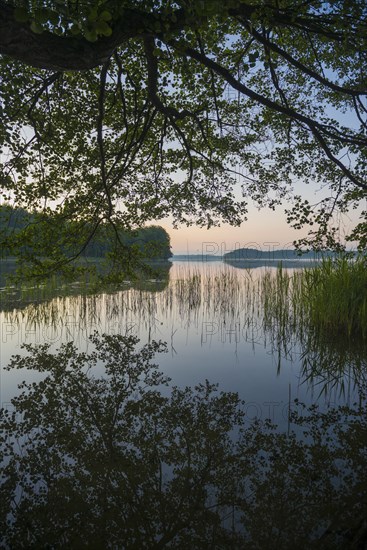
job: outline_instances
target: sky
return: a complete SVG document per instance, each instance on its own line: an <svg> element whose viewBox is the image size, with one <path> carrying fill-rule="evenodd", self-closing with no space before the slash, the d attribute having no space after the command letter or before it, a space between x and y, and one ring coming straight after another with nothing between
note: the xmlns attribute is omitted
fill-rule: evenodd
<svg viewBox="0 0 367 550"><path fill-rule="evenodd" d="M270 249L294 248L293 241L307 237L308 229L295 230L287 224L284 210L291 205L285 203L273 211L265 208L260 210L248 204L248 220L239 227L232 227L227 224L208 230L204 228L182 226L178 229L174 229L170 219L161 220L156 222L167 230L170 236L173 254L211 254L220 255L235 249L243 247L255 248L266 251ZM310 204L316 204L323 198L330 195L330 188L306 181L294 181L294 192L309 200ZM335 225L340 227L340 242L345 243L343 236L349 233L359 221L360 212L367 209L367 201L358 208L347 215L335 219ZM325 114L336 120L341 124L354 129L358 128L359 123L353 110L341 111L328 104ZM330 71L326 71L327 76L332 80L337 77ZM356 247L357 243L347 243L347 249ZM241 200L240 194L235 191L235 195Z"/></svg>
<svg viewBox="0 0 367 550"><path fill-rule="evenodd" d="M249 207L248 220L239 227L232 227L227 224L208 230L204 228L182 226L178 229L174 229L170 219L160 220L158 224L166 229L170 236L173 255L188 254L221 255L232 250L245 247L266 251L270 250L294 248L293 241L307 236L307 228L300 230L294 230L287 224L284 210L287 206L279 207L274 211L267 209L259 210L253 207ZM341 225L341 234L348 231L357 221L356 215L354 218L344 219Z"/></svg>
<svg viewBox="0 0 367 550"><path fill-rule="evenodd" d="M244 247L257 249L263 251L294 248L293 242L306 237L310 228L305 227L300 230L295 230L287 224L285 210L291 206L285 202L277 207L275 211L268 208L259 209L251 204L251 199L248 205L247 220L239 227L233 227L228 224L223 224L219 227L208 229L194 226L188 227L182 225L176 230L170 219L158 220L156 223L164 228L170 235L172 252L176 255L189 254L221 255L232 250ZM302 199L307 199L311 205L319 203L322 199L333 194L329 187L310 181L293 180L294 193L301 195ZM367 208L367 202L344 217L339 216L333 223L340 228L340 242L345 243L343 236L349 233L359 221L359 215L362 210ZM237 200L243 200L240 189L235 186L233 191ZM345 123L342 116L331 109L330 115ZM347 243L347 248L355 248L357 243Z"/></svg>
<svg viewBox="0 0 367 550"><path fill-rule="evenodd" d="M158 222L170 235L173 254L209 254L220 255L236 248L246 247L269 250L269 246L273 248L287 248L293 240L302 236L306 233L293 230L287 225L284 212L281 208L277 211L250 209L248 220L239 227L233 227L227 224L209 229L204 228L180 226L179 229L174 229L170 220L166 219Z"/></svg>

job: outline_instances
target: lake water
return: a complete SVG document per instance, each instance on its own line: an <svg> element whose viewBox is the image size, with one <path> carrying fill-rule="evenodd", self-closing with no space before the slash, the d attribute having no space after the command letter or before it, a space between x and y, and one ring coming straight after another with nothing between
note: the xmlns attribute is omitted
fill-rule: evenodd
<svg viewBox="0 0 367 550"><path fill-rule="evenodd" d="M276 267L258 263L229 265L222 262L173 262L163 268L157 278L134 286L128 280L118 289L91 294L78 284L32 289L22 293L2 289L0 320L1 334L1 398L4 459L0 469L0 487L3 504L0 515L0 547L71 548L245 548L349 548L349 540L362 541L366 513L367 418L365 401L367 355L357 345L317 338L264 313L264 282L276 276ZM109 352L100 352L92 369L85 371L74 356L67 370L50 356L45 357L46 373L32 369L6 369L12 355L28 356L21 344L49 344L52 353L69 341L92 358L98 346L89 339L94 332L139 337L139 346L161 340L167 343L167 352L157 354L152 360L172 382L168 387L157 378L159 394L150 391L156 384L148 377L141 388L134 383L134 369L125 371L124 350L111 340ZM241 401L227 393L217 398L205 383L217 384L221 392L237 392ZM299 262L285 270L291 278L304 263ZM312 407L302 421L302 402ZM145 374L138 355L132 361Z"/></svg>
<svg viewBox="0 0 367 550"><path fill-rule="evenodd" d="M168 353L157 358L161 370L171 378L174 384L181 386L191 386L206 380L218 384L223 391L237 391L247 403L247 414L249 421L254 417L269 418L282 426L287 419L289 402L297 398L307 403L317 402L323 405L347 402L356 398L355 381L345 365L345 373L338 367L339 379L330 380L327 373L318 373L317 354L314 367L315 378L310 382L311 363L305 373L303 347L295 337L286 342L273 341L277 336L263 327L263 313L256 295L259 291L259 284L265 273L275 273L277 267L252 267L244 270L219 262L173 262L169 272L169 282L150 282L150 290L130 289L92 295L78 293L78 286L68 289L74 291L70 296L67 289L55 289L51 299L17 307L17 302L0 313L1 327L1 366L7 365L12 354L19 353L21 343L50 343L55 350L64 342L73 340L82 351L90 348L89 336L95 331L111 334L136 334L143 343L153 340L167 341ZM1 370L1 402L6 405L17 391L16 387L24 373Z"/></svg>

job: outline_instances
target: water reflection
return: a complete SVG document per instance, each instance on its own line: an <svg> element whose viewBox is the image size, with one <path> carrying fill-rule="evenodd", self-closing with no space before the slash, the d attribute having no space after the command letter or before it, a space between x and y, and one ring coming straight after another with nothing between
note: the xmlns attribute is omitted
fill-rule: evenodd
<svg viewBox="0 0 367 550"><path fill-rule="evenodd" d="M332 341L308 329L299 311L283 299L278 287L271 286L275 271L250 269L236 270L226 265L173 266L174 275L168 280L169 267L164 269L159 281L147 281L134 288L91 294L76 288L59 290L47 289L49 299L30 303L20 302L17 307L8 305L3 312L1 326L3 351L13 352L14 346L26 342L48 342L58 346L61 342L74 341L82 350L87 346L88 336L95 330L112 334L135 333L144 341L160 338L168 342L172 355L182 355L181 364L187 369L187 363L203 363L204 355L199 356L199 350L205 350L205 359L225 374L226 365L221 355L225 351L228 357L235 355L239 364L255 363L257 357L263 364L267 361L274 372L279 376L290 368L296 369L292 384L305 384L316 389L317 393L347 395L364 382L366 374L367 350L361 343L340 340ZM258 376L259 368L254 366L246 375L246 384L252 378ZM213 377L205 372L200 379ZM192 383L190 378L183 383Z"/></svg>
<svg viewBox="0 0 367 550"><path fill-rule="evenodd" d="M298 432L281 433L268 421L245 424L243 401L233 392L222 392L207 382L194 388L165 387L169 382L154 365L155 354L166 350L163 344L152 342L139 349L137 339L132 336L110 335L101 337L96 334L92 338L93 349L87 353L78 351L72 343L64 344L57 353L51 353L47 346L27 346L25 356L13 358L9 369L31 369L44 375L39 383L24 383L10 410L3 410L0 419L2 435L0 546L12 548L217 548L290 548L363 548L366 541L367 489L365 475L367 452L367 405L362 391L360 403L352 407L339 407L322 413L315 407L305 408L297 402L291 419Z"/></svg>
<svg viewBox="0 0 367 550"><path fill-rule="evenodd" d="M101 284L99 278L91 273L87 273L79 280L68 282L56 275L49 278L48 282L37 284L26 284L22 286L9 284L9 279L15 273L16 265L15 261L8 261L0 260L0 311L11 311L23 309L30 304L37 305L50 300L55 296L60 297L86 295L95 294L102 291ZM161 260L146 265L149 270L149 277L144 273L137 273L135 279L122 281L120 288L124 290L133 289L155 292L159 292L167 286L169 281L169 273L172 266L172 262ZM115 285L104 285L102 290L111 292L116 291L119 287Z"/></svg>
<svg viewBox="0 0 367 550"><path fill-rule="evenodd" d="M286 257L281 257L273 259L269 258L261 259L257 258L253 259L224 259L225 263L235 268L242 269L250 269L262 267L268 267L277 268L280 264L286 269L298 269L306 267L313 267L319 265L320 261L316 259L314 260L307 258L298 257L293 257L293 260Z"/></svg>

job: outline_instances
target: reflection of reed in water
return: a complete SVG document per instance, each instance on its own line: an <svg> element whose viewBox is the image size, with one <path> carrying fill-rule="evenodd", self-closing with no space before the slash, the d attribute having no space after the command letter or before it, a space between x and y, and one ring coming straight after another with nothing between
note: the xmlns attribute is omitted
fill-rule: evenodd
<svg viewBox="0 0 367 550"><path fill-rule="evenodd" d="M120 326L127 322L138 327L148 328L154 326L163 319L181 320L186 326L200 318L211 319L220 317L222 321L245 321L251 314L251 318L260 313L258 296L259 282L225 269L219 274L208 273L204 275L199 272L188 269L180 273L180 277L170 280L169 284L159 292L138 288L116 291L111 293L68 295L70 296L58 296L47 302L32 303L22 309L14 309L4 313L5 319L12 323L25 323L29 326L38 327L45 325L53 327L62 326L72 321L76 339L77 333L95 325L102 327L111 323Z"/></svg>
<svg viewBox="0 0 367 550"><path fill-rule="evenodd" d="M310 335L304 340L301 358L301 376L309 385L318 390L320 394L330 396L333 389L337 395L345 397L351 394L355 387L359 387L366 384L367 378L367 346L363 343L359 345L352 345L339 340L326 340L318 335Z"/></svg>

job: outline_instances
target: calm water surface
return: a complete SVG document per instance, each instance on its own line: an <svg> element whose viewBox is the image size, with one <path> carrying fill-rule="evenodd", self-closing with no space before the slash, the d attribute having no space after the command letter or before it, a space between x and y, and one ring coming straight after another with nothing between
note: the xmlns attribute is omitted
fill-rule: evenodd
<svg viewBox="0 0 367 550"><path fill-rule="evenodd" d="M365 402L366 355L357 345L318 337L280 315L264 316L267 295L264 284L277 270L254 263L247 269L218 262L202 263L172 262L156 280L145 281L134 289L128 280L117 290L89 294L78 284L27 290L21 297L17 291L1 290L1 369L0 548L110 548L123 550L140 548L211 549L305 549L364 548L367 537L366 514L367 414ZM125 361L128 338L122 340L112 335L138 336L141 346L160 340L167 342L167 352L156 354L153 360L172 383L170 387L144 367L143 353ZM30 357L21 344L49 344L52 355L37 356L36 363L24 363ZM54 355L58 347L73 341L80 355ZM95 332L111 335L106 348L88 338ZM98 357L91 371L85 368L80 352ZM5 369L13 355L19 353L21 369ZM206 380L225 392L237 392L241 401L234 394L213 392ZM303 409L299 401L318 407ZM34 370L44 364L46 372ZM196 390L185 389L202 383ZM294 267L287 274L295 275Z"/></svg>
<svg viewBox="0 0 367 550"><path fill-rule="evenodd" d="M270 418L282 426L288 419L288 403L296 398L308 403L317 402L323 406L333 403L348 402L356 396L355 381L345 364L345 370L333 380L325 373L319 371L316 357L314 367L314 376L311 381L312 358L305 372L304 349L296 337L287 342L278 342L270 329L264 330L262 309L258 298L260 281L266 272L275 272L276 268L264 267L241 269L218 262L173 262L167 283L150 281L150 290L130 289L92 295L74 294L64 296L56 289L52 298L39 303L20 304L0 313L1 327L1 366L7 365L12 354L19 353L21 343L50 343L55 350L64 342L73 340L81 351L91 348L88 338L95 331L111 334L136 334L143 343L154 340L162 340L168 343L168 353L157 356L160 369L178 386L194 385L205 380L215 383L224 391L237 391L247 404L247 416L249 421L256 417ZM17 385L27 374L27 379L33 377L31 373L5 371L1 370L1 400L4 406L17 392Z"/></svg>

